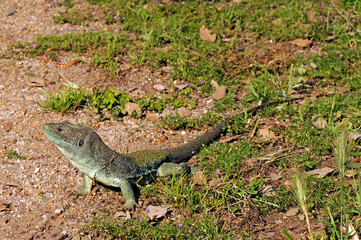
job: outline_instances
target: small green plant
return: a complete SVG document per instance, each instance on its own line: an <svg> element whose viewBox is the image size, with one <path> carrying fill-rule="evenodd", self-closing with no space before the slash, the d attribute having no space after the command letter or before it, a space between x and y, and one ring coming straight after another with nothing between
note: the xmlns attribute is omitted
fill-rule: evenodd
<svg viewBox="0 0 361 240"><path fill-rule="evenodd" d="M91 14L91 12L82 10L74 9L72 9L68 12L64 13L60 13L60 15L54 18L54 23L58 24L62 24L69 23L76 25L85 25L90 21L94 21L95 19Z"/></svg>
<svg viewBox="0 0 361 240"><path fill-rule="evenodd" d="M46 100L39 104L42 107L51 110L62 112L75 111L76 109L84 106L86 102L86 98L87 94L86 91L74 87L69 85L59 92L58 93L53 95L48 92L44 90L43 90L47 98Z"/></svg>
<svg viewBox="0 0 361 240"><path fill-rule="evenodd" d="M308 201L307 181L307 175L299 170L300 169L294 169L292 173L292 186L293 192L298 204L306 219L308 231L309 231L309 236L311 240L313 239L313 235L311 229L311 227L308 215L308 206L307 199Z"/></svg>
<svg viewBox="0 0 361 240"><path fill-rule="evenodd" d="M346 127L343 127L340 132L339 136L337 138L335 145L335 154L336 166L338 167L340 179L340 184L341 206L341 214L340 218L339 235L340 239L344 239L344 233L343 229L345 228L346 230L345 234L348 235L348 228L347 224L348 220L347 217L346 210L344 182L346 167L347 162L348 164L349 158L349 149L347 137L348 137L347 131Z"/></svg>
<svg viewBox="0 0 361 240"><path fill-rule="evenodd" d="M104 109L108 110L117 120L121 120L124 115L126 115L125 105L132 100L130 98L127 93L121 93L118 91L113 87L108 87L108 88L103 91L104 92L99 91L99 88L94 88L92 93L89 99L89 105L93 108L94 112L102 114Z"/></svg>
<svg viewBox="0 0 361 240"><path fill-rule="evenodd" d="M25 160L27 157L21 155L14 150L10 151L6 151L6 154L8 158L13 158L23 160Z"/></svg>

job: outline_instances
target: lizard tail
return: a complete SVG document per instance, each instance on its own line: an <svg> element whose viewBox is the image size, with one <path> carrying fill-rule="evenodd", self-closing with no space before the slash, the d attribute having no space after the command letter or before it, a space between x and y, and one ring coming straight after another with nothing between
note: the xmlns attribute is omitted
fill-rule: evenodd
<svg viewBox="0 0 361 240"><path fill-rule="evenodd" d="M200 149L203 145L207 145L215 139L220 136L223 131L225 126L232 120L232 116L223 121L218 125L213 128L202 135L192 140L186 144L173 148L165 149L166 153L169 158L169 162L178 163L185 160L189 158ZM303 96L298 98L296 98L285 100L281 100L262 104L254 107L247 110L245 114L248 116L253 115L260 109L270 106L275 105L286 102L292 102L298 100L303 100Z"/></svg>
<svg viewBox="0 0 361 240"><path fill-rule="evenodd" d="M170 161L174 163L178 163L184 160L189 158L197 152L203 145L207 145L219 136L220 136L223 131L224 127L228 124L231 119L232 118L230 118L223 121L219 124L213 128L202 135L192 140L185 144L178 147L167 149L167 154L169 158Z"/></svg>

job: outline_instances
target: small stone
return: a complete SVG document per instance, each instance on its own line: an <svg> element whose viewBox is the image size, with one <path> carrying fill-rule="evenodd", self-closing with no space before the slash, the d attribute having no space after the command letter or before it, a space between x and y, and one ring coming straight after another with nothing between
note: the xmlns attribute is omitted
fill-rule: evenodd
<svg viewBox="0 0 361 240"><path fill-rule="evenodd" d="M5 122L7 123L3 123L3 129L5 132L9 132L12 128L13 124L12 122Z"/></svg>
<svg viewBox="0 0 361 240"><path fill-rule="evenodd" d="M156 90L151 83L147 83L145 84L144 84L143 88L145 92L151 94L155 94L156 92Z"/></svg>
<svg viewBox="0 0 361 240"><path fill-rule="evenodd" d="M314 70L315 68L316 70L317 66L315 63L311 62L310 65Z"/></svg>
<svg viewBox="0 0 361 240"><path fill-rule="evenodd" d="M114 213L113 217L116 218L124 217L125 219L126 215L123 211L119 211L115 213Z"/></svg>
<svg viewBox="0 0 361 240"><path fill-rule="evenodd" d="M156 113L150 113L146 114L146 119L153 122L158 122L160 118L160 115Z"/></svg>
<svg viewBox="0 0 361 240"><path fill-rule="evenodd" d="M136 111L141 111L140 107L135 103L129 102L125 105L125 109L130 116L134 111L138 112Z"/></svg>
<svg viewBox="0 0 361 240"><path fill-rule="evenodd" d="M161 112L160 117L165 118L167 116L172 114L170 110L167 108L165 109L164 109L162 113Z"/></svg>
<svg viewBox="0 0 361 240"><path fill-rule="evenodd" d="M162 91L166 90L166 87L163 85L159 84L155 84L154 86L153 84L153 88L157 90L158 91Z"/></svg>
<svg viewBox="0 0 361 240"><path fill-rule="evenodd" d="M60 214L64 211L61 209L56 209L54 212L54 213L59 215Z"/></svg>
<svg viewBox="0 0 361 240"><path fill-rule="evenodd" d="M39 170L41 169L37 168L34 170L34 174L36 174L38 171L39 173Z"/></svg>
<svg viewBox="0 0 361 240"><path fill-rule="evenodd" d="M10 9L6 12L6 16L10 16L18 12L14 9Z"/></svg>
<svg viewBox="0 0 361 240"><path fill-rule="evenodd" d="M214 100L218 100L223 99L226 95L227 90L225 86L219 86L221 87L217 88L215 92L212 96L212 97Z"/></svg>
<svg viewBox="0 0 361 240"><path fill-rule="evenodd" d="M186 108L182 107L183 108L179 108L177 111L178 114L183 117L183 116L188 117L192 116L191 115L191 112Z"/></svg>
<svg viewBox="0 0 361 240"><path fill-rule="evenodd" d="M32 86L37 87L41 87L45 86L45 83L43 79L38 77L35 77L30 79L30 83L28 83Z"/></svg>
<svg viewBox="0 0 361 240"><path fill-rule="evenodd" d="M180 85L175 85L176 90L180 90L185 88L189 86L188 84L178 84Z"/></svg>

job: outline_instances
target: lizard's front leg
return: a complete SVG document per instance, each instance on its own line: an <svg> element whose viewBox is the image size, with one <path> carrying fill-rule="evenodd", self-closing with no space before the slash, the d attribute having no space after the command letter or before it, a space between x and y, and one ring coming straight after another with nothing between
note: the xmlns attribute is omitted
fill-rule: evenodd
<svg viewBox="0 0 361 240"><path fill-rule="evenodd" d="M84 173L83 178L84 181L83 186L76 192L80 195L86 195L90 193L91 191L93 180L89 176Z"/></svg>

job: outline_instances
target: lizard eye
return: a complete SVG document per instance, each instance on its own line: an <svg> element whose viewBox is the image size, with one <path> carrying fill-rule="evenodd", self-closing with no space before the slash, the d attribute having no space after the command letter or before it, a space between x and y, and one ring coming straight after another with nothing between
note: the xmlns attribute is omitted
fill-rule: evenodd
<svg viewBox="0 0 361 240"><path fill-rule="evenodd" d="M57 130L59 133L63 131L63 128L62 127L58 127Z"/></svg>
<svg viewBox="0 0 361 240"><path fill-rule="evenodd" d="M84 142L83 138L82 140L81 138L78 143L78 146L81 147L83 146Z"/></svg>

